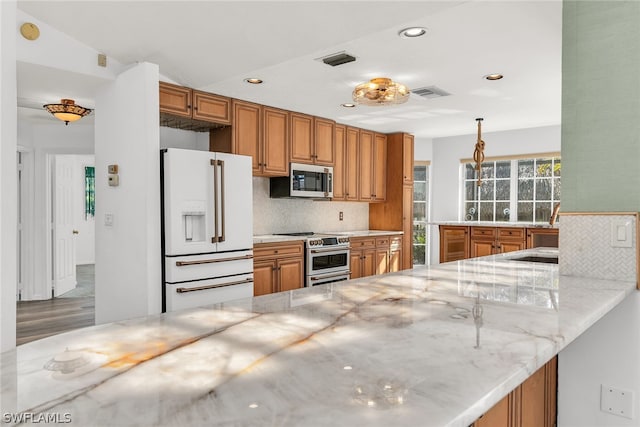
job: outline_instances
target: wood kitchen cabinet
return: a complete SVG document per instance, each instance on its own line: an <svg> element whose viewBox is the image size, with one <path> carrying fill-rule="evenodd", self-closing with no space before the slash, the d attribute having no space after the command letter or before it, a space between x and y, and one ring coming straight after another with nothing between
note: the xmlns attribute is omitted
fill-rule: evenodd
<svg viewBox="0 0 640 427"><path fill-rule="evenodd" d="M354 237L350 238L350 266L352 279L399 271L402 269L402 236L396 235L378 235L380 236Z"/></svg>
<svg viewBox="0 0 640 427"><path fill-rule="evenodd" d="M359 142L359 171L358 175L359 183L359 201L376 202L384 201L386 198L387 142L386 135L380 134L365 130L360 130Z"/></svg>
<svg viewBox="0 0 640 427"><path fill-rule="evenodd" d="M404 185L413 185L414 178L413 174L414 158L414 136L410 134L406 133L401 134L402 142L402 154L403 165L402 169L403 175L403 181Z"/></svg>
<svg viewBox="0 0 640 427"><path fill-rule="evenodd" d="M470 249L470 257L477 257L501 253L505 253L525 249L526 245L525 234L524 228L506 227L493 227L471 226Z"/></svg>
<svg viewBox="0 0 640 427"><path fill-rule="evenodd" d="M390 264L390 240L389 236L376 237L375 271L375 274L384 274L389 272Z"/></svg>
<svg viewBox="0 0 640 427"><path fill-rule="evenodd" d="M359 149L360 133L359 129L351 127L346 127L345 148L345 165L344 172L345 194L345 200L351 201L355 201L359 200L359 175L358 177L360 160L359 155Z"/></svg>
<svg viewBox="0 0 640 427"><path fill-rule="evenodd" d="M164 82L159 82L159 101L160 113L183 118L198 120L220 125L231 125L231 99L229 98L176 85Z"/></svg>
<svg viewBox="0 0 640 427"><path fill-rule="evenodd" d="M392 236L390 240L389 261L389 272L395 272L399 271L403 269L402 261L403 261L402 255L403 249L403 236Z"/></svg>
<svg viewBox="0 0 640 427"><path fill-rule="evenodd" d="M532 227L534 228L516 227L459 226L453 225L440 225L440 263L469 258L509 252L543 246L550 247L558 247L558 229L554 228Z"/></svg>
<svg viewBox="0 0 640 427"><path fill-rule="evenodd" d="M557 412L557 357L554 357L526 380L473 423L471 427L552 427L556 426Z"/></svg>
<svg viewBox="0 0 640 427"><path fill-rule="evenodd" d="M289 136L289 113L283 110L234 99L232 103L233 109L234 122L232 128L214 129L210 132L210 150L252 156L252 170L254 176L286 176L289 172L288 152Z"/></svg>
<svg viewBox="0 0 640 427"><path fill-rule="evenodd" d="M334 166L335 162L335 122L331 120L312 116L304 114L291 112L290 117L291 136L290 143L290 161L299 163L325 165L326 166Z"/></svg>
<svg viewBox="0 0 640 427"><path fill-rule="evenodd" d="M345 179L346 155L346 126L337 124L335 127L335 159L333 179L333 200L345 200L345 191L346 183Z"/></svg>
<svg viewBox="0 0 640 427"><path fill-rule="evenodd" d="M371 201L374 199L373 188L373 170L374 166L373 159L374 133L366 130L360 130L359 141L358 161L359 167L358 177L359 181L358 192L360 201Z"/></svg>
<svg viewBox="0 0 640 427"><path fill-rule="evenodd" d="M257 296L277 292L296 289L304 286L304 245L303 241L258 244L254 245L254 296Z"/></svg>
<svg viewBox="0 0 640 427"><path fill-rule="evenodd" d="M527 248L544 247L559 247L559 229L555 228L526 228L527 242Z"/></svg>
<svg viewBox="0 0 640 427"><path fill-rule="evenodd" d="M351 279L371 276L376 274L376 237L352 237L350 240L351 251L350 249L350 261Z"/></svg>
<svg viewBox="0 0 640 427"><path fill-rule="evenodd" d="M469 227L463 226L455 226L439 225L440 239L440 263L461 260L469 258Z"/></svg>
<svg viewBox="0 0 640 427"><path fill-rule="evenodd" d="M410 269L413 265L413 247L412 243L413 223L413 136L403 133L386 134L386 151L387 155L386 166L386 200L382 202L369 204L369 228L376 230L384 230L403 231L404 237L402 243L402 269Z"/></svg>

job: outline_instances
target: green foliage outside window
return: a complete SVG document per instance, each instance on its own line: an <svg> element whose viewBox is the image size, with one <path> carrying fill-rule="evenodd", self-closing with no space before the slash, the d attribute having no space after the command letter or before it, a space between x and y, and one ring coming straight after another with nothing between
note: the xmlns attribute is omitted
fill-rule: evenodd
<svg viewBox="0 0 640 427"><path fill-rule="evenodd" d="M91 166L87 166L85 169L85 219L95 216L95 167Z"/></svg>

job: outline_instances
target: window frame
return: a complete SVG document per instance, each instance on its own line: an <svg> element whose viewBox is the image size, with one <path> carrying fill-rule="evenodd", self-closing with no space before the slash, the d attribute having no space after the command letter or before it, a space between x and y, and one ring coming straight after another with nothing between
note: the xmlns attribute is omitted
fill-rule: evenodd
<svg viewBox="0 0 640 427"><path fill-rule="evenodd" d="M414 256L416 255L415 246L425 246L424 254L425 252L424 264L413 264L420 265L430 265L430 240L429 225L431 206L430 200L431 194L431 161L413 161L414 175L413 193L412 206L414 212L412 216L412 233L410 237ZM422 223L424 226L425 240L424 244L415 243L415 237L414 228L417 223ZM424 220L415 220L415 204L416 202L425 204L425 215ZM416 188L415 184L416 182L425 183L425 200L416 200L415 195ZM426 181L416 181L415 176L415 167L426 167Z"/></svg>
<svg viewBox="0 0 640 427"><path fill-rule="evenodd" d="M466 178L466 168L469 163L474 167L475 161L469 158L460 159L460 195L459 210L460 220L469 222L524 223L545 223L547 219L540 220L536 219L536 206L538 202L536 192L536 182L545 178L534 175L529 179L534 182L533 189L534 193L531 200L519 200L518 185L520 180L519 173L519 161L530 160L534 162L534 174L537 161L551 159L551 175L549 176L551 184L551 198L549 202L552 210L562 199L555 199L555 184L556 180L561 182L561 173L556 176L554 172L556 161L562 165L561 152L546 152L507 156L485 157L483 164L493 162L494 176L488 179L494 181L493 198L493 209L492 220L481 219L480 206L482 199L475 199L477 214L475 219L468 219L467 212L467 183L477 181L477 175L472 179ZM497 162L510 161L510 181L509 218L505 221L496 219L496 202L505 202L496 198L496 179ZM518 220L518 205L522 202L531 202L533 206L532 218L527 220Z"/></svg>

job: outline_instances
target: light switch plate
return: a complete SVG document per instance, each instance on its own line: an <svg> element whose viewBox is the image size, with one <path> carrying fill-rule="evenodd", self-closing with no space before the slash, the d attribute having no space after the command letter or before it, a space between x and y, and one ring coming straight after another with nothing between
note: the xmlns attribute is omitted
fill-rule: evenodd
<svg viewBox="0 0 640 427"><path fill-rule="evenodd" d="M105 213L104 220L104 225L109 227L113 226L114 216L112 213Z"/></svg>
<svg viewBox="0 0 640 427"><path fill-rule="evenodd" d="M627 220L616 220L611 222L611 247L632 247L632 241L633 237L632 232L631 221Z"/></svg>
<svg viewBox="0 0 640 427"><path fill-rule="evenodd" d="M627 418L633 419L634 415L634 391L629 390L620 389L604 385L601 385L601 411Z"/></svg>

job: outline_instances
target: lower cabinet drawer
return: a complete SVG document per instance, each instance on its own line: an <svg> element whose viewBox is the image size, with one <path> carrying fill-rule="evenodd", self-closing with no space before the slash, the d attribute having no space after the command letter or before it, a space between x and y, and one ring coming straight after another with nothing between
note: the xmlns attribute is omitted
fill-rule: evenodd
<svg viewBox="0 0 640 427"><path fill-rule="evenodd" d="M294 255L302 256L304 252L304 243L301 241L297 243L288 242L285 244L258 244L254 245L254 254L255 258L269 258L285 256L296 256Z"/></svg>
<svg viewBox="0 0 640 427"><path fill-rule="evenodd" d="M499 228L498 230L498 234L499 238L503 239L508 238L523 240L524 240L525 236L525 229L523 228Z"/></svg>

